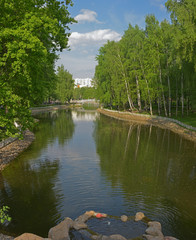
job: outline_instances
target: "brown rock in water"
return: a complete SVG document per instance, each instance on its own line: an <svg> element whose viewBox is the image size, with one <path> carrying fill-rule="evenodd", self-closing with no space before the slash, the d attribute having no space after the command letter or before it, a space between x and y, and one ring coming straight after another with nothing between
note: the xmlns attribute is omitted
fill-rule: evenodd
<svg viewBox="0 0 196 240"><path fill-rule="evenodd" d="M84 213L84 214L78 217L74 222L78 222L83 223L81 222L85 223L88 219L92 217L90 214L86 213Z"/></svg>
<svg viewBox="0 0 196 240"><path fill-rule="evenodd" d="M90 216L91 217L95 215L95 211L91 211L93 210L89 211L86 211L85 214Z"/></svg>
<svg viewBox="0 0 196 240"><path fill-rule="evenodd" d="M30 233L25 233L21 235L14 239L17 240L43 240L45 239L41 237Z"/></svg>
<svg viewBox="0 0 196 240"><path fill-rule="evenodd" d="M167 236L163 239L166 240L179 240L177 238L169 236Z"/></svg>
<svg viewBox="0 0 196 240"><path fill-rule="evenodd" d="M74 223L72 219L68 218L65 218L65 220L61 222L61 223L54 227L50 229L48 234L48 238L51 238L53 240L70 240L69 233L70 228L72 228Z"/></svg>
<svg viewBox="0 0 196 240"><path fill-rule="evenodd" d="M125 215L122 215L121 217L121 221L126 222L128 219L129 218Z"/></svg>
<svg viewBox="0 0 196 240"><path fill-rule="evenodd" d="M137 212L135 216L135 221L139 221L143 219L145 217L144 213L140 212Z"/></svg>
<svg viewBox="0 0 196 240"><path fill-rule="evenodd" d="M103 240L128 240L126 238L118 234L113 234L115 235L106 236L104 236L100 239Z"/></svg>
<svg viewBox="0 0 196 240"><path fill-rule="evenodd" d="M145 235L144 233L143 237L147 240L163 240L165 239L159 236L157 236Z"/></svg>

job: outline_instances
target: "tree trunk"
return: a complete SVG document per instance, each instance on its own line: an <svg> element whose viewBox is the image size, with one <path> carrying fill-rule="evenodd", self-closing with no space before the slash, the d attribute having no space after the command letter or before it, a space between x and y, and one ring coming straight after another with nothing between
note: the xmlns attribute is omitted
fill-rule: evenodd
<svg viewBox="0 0 196 240"><path fill-rule="evenodd" d="M176 81L176 118L178 115L178 91L177 78Z"/></svg>
<svg viewBox="0 0 196 240"><path fill-rule="evenodd" d="M169 95L168 99L169 97L168 101L169 107L169 117L171 117L171 92L170 81L169 74L168 76L168 85Z"/></svg>
<svg viewBox="0 0 196 240"><path fill-rule="evenodd" d="M157 101L158 107L158 111L159 117L161 115L160 106L160 100L159 96Z"/></svg>
<svg viewBox="0 0 196 240"><path fill-rule="evenodd" d="M129 104L131 111L133 111L134 107L133 103L129 90L129 85L127 79L127 78L124 67L122 62L121 57L118 51L118 58L120 62L122 74L124 79L126 91L127 92L127 96Z"/></svg>
<svg viewBox="0 0 196 240"><path fill-rule="evenodd" d="M181 97L182 111L182 117L184 114L184 90L183 77L183 72L181 75Z"/></svg>
<svg viewBox="0 0 196 240"><path fill-rule="evenodd" d="M159 76L161 87L163 102L165 114L166 118L168 116L167 111L166 103L165 98L163 86L162 81L162 74L161 67L160 65L159 67ZM160 63L159 61L159 66L160 64Z"/></svg>
<svg viewBox="0 0 196 240"><path fill-rule="evenodd" d="M147 79L146 78L146 77L142 63L140 58L139 57L140 64L142 71L144 79L146 83L147 88L148 96L150 107L150 114L153 115L152 108L152 103L150 95L150 92Z"/></svg>
<svg viewBox="0 0 196 240"><path fill-rule="evenodd" d="M139 82L137 74L136 75L136 79L137 93L137 97L138 103L139 111L141 111L141 97L140 93Z"/></svg>

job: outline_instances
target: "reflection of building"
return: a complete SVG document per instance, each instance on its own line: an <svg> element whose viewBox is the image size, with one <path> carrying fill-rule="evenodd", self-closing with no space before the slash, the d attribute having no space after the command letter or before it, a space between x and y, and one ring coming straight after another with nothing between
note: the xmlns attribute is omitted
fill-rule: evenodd
<svg viewBox="0 0 196 240"><path fill-rule="evenodd" d="M75 86L79 88L80 87L92 87L92 79L90 78L77 78L73 81L75 81Z"/></svg>
<svg viewBox="0 0 196 240"><path fill-rule="evenodd" d="M98 116L99 115L98 112L94 111L93 112L79 111L73 111L72 109L72 119L75 121L92 121L96 120L96 119Z"/></svg>

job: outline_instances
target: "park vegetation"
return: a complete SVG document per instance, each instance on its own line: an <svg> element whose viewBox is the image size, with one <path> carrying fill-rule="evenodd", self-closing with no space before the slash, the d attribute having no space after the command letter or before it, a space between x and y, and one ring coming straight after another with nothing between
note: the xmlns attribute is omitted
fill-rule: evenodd
<svg viewBox="0 0 196 240"><path fill-rule="evenodd" d="M68 47L69 25L75 21L69 14L68 7L73 5L71 0L30 0L26 1L22 0L0 0L0 7L1 11L0 20L0 139L9 136L13 136L32 126L33 121L30 112L29 107L40 103L51 96L56 88L57 78L55 71L55 62L58 58L57 53ZM19 128L15 126L20 126Z"/></svg>
<svg viewBox="0 0 196 240"><path fill-rule="evenodd" d="M99 53L97 57L98 66L96 66L95 79L98 97L105 107L109 107L119 109L128 109L133 112L140 112L144 111L153 114L164 115L169 117L180 114L182 116L193 110L196 106L196 11L196 1L192 0L167 0L166 6L171 15L171 22L165 21L159 22L154 15L147 15L145 21L145 29L130 25L119 42L109 41L99 49Z"/></svg>

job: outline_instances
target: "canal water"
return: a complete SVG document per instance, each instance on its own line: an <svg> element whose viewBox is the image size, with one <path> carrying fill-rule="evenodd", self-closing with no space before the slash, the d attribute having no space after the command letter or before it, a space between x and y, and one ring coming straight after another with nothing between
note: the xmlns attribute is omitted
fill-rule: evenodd
<svg viewBox="0 0 196 240"><path fill-rule="evenodd" d="M5 226L0 226L0 231L9 234L18 235L24 232L29 232L37 234L43 237L47 237L48 230L67 217L74 219L88 210L93 210L106 213L113 216L119 216L123 215L134 216L136 212L141 211L150 219L161 222L164 235L174 236L181 240L196 240L196 144L168 130L152 126L140 125L117 120L101 115L96 112L60 110L40 113L35 116L41 121L35 131L36 139L30 147L0 173L0 204L10 206L9 213L12 219L11 223Z"/></svg>

